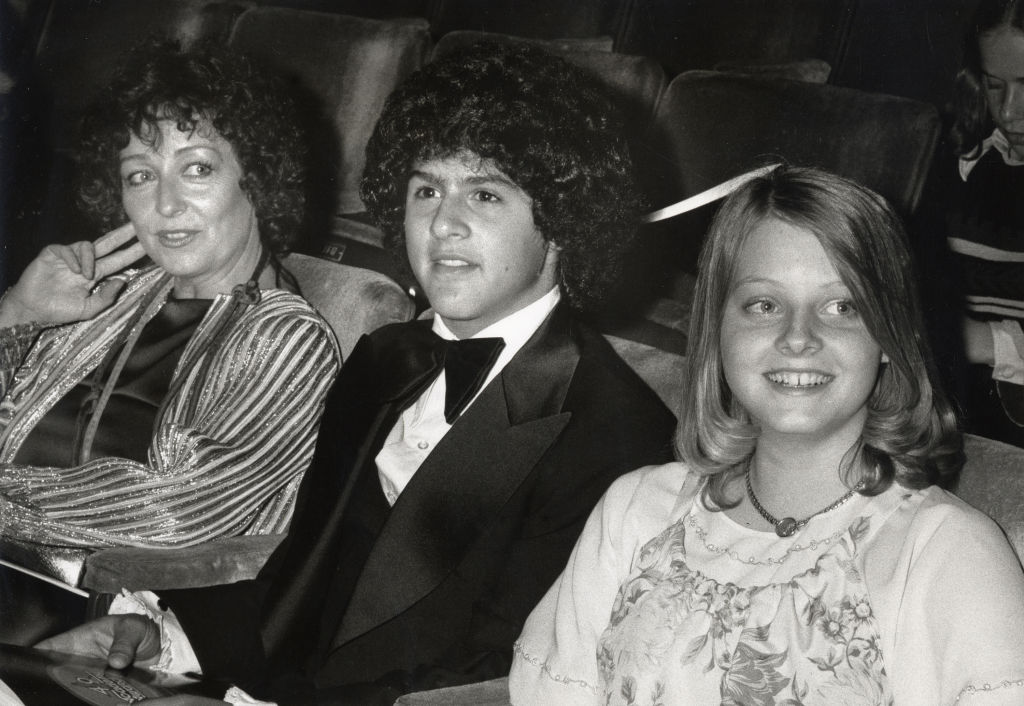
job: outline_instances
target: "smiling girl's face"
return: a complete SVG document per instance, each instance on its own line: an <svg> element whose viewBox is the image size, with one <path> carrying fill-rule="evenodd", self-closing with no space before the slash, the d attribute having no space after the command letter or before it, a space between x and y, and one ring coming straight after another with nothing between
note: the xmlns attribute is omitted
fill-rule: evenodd
<svg viewBox="0 0 1024 706"><path fill-rule="evenodd" d="M761 428L761 439L769 435L799 436L818 441L832 438L848 447L859 437L867 416L867 405L884 356L855 307L850 293L817 238L809 231L768 216L752 230L740 252L723 315L720 342L724 374L733 396Z"/></svg>
<svg viewBox="0 0 1024 706"><path fill-rule="evenodd" d="M120 169L123 206L136 231L138 239L150 257L175 278L175 293L181 297L210 298L248 280L259 261L261 247L254 208L241 187L242 169L231 146L207 122L200 122L194 130L179 130L174 121L164 120L158 123L160 134L156 142L133 135L120 154Z"/></svg>

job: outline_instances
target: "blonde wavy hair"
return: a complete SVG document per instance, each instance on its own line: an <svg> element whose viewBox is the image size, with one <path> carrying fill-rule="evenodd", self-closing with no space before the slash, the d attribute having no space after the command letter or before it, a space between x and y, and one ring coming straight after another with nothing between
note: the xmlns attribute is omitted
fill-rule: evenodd
<svg viewBox="0 0 1024 706"><path fill-rule="evenodd" d="M861 494L879 494L895 481L909 489L940 483L956 474L963 463L962 439L954 410L939 385L926 336L906 236L900 220L883 197L849 180L815 169L783 166L744 185L726 199L715 216L701 253L693 307L676 446L677 455L695 470L709 477L703 492L711 507L730 507L739 502L725 493L735 478L742 475L757 444L759 429L733 397L724 378L720 345L721 324L738 257L751 231L766 218L775 218L810 232L818 239L853 298L868 330L890 361L882 366L868 402L868 416L858 444L847 454L841 471L848 486L863 482ZM853 468L869 470L850 478Z"/></svg>

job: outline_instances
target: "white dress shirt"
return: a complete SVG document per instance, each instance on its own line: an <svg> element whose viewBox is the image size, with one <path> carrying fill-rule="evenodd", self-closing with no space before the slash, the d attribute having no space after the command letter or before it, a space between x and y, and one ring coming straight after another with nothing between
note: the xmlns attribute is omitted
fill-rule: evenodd
<svg viewBox="0 0 1024 706"><path fill-rule="evenodd" d="M446 422L444 413L446 378L443 371L411 406L405 410L389 434L375 460L382 488L389 504L393 505L419 467L452 426ZM470 407L485 387L491 383L540 326L560 300L560 289L556 286L534 302L478 332L470 338L501 337L505 345L477 394L466 408ZM432 328L435 333L447 340L457 339L440 318L435 314Z"/></svg>

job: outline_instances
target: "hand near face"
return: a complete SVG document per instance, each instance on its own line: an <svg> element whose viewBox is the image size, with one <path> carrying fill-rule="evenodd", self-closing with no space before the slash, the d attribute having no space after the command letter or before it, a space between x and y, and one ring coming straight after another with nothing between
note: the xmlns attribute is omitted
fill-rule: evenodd
<svg viewBox="0 0 1024 706"><path fill-rule="evenodd" d="M159 629L153 621L141 615L126 614L106 616L92 621L38 643L37 648L97 658L106 659L110 667L120 670L129 666L144 667L156 663L160 654L160 638Z"/></svg>
<svg viewBox="0 0 1024 706"><path fill-rule="evenodd" d="M95 316L111 305L124 285L124 280L112 276L144 256L142 246L137 242L122 250L118 249L135 238L134 227L129 223L110 232L93 242L83 241L68 245L48 245L27 268L17 283L8 291L0 305L0 326L34 322L47 326L86 320Z"/></svg>

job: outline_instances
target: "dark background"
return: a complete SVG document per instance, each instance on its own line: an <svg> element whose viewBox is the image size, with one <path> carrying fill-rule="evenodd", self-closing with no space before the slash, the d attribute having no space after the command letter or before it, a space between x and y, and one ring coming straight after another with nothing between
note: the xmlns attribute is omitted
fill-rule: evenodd
<svg viewBox="0 0 1024 706"><path fill-rule="evenodd" d="M944 109L952 78L960 61L962 34L975 0L303 0L228 2L205 0L0 0L0 207L0 289L5 288L43 243L95 237L69 216L71 179L63 153L70 140L71 117L83 106L124 48L156 31L188 38L222 32L245 7L269 5L378 18L413 16L427 19L434 41L452 30L471 29L547 39L603 36L611 39L613 51L651 56L663 66L669 79L683 71L733 65L784 63L813 57L831 65L829 84L914 98Z"/></svg>

